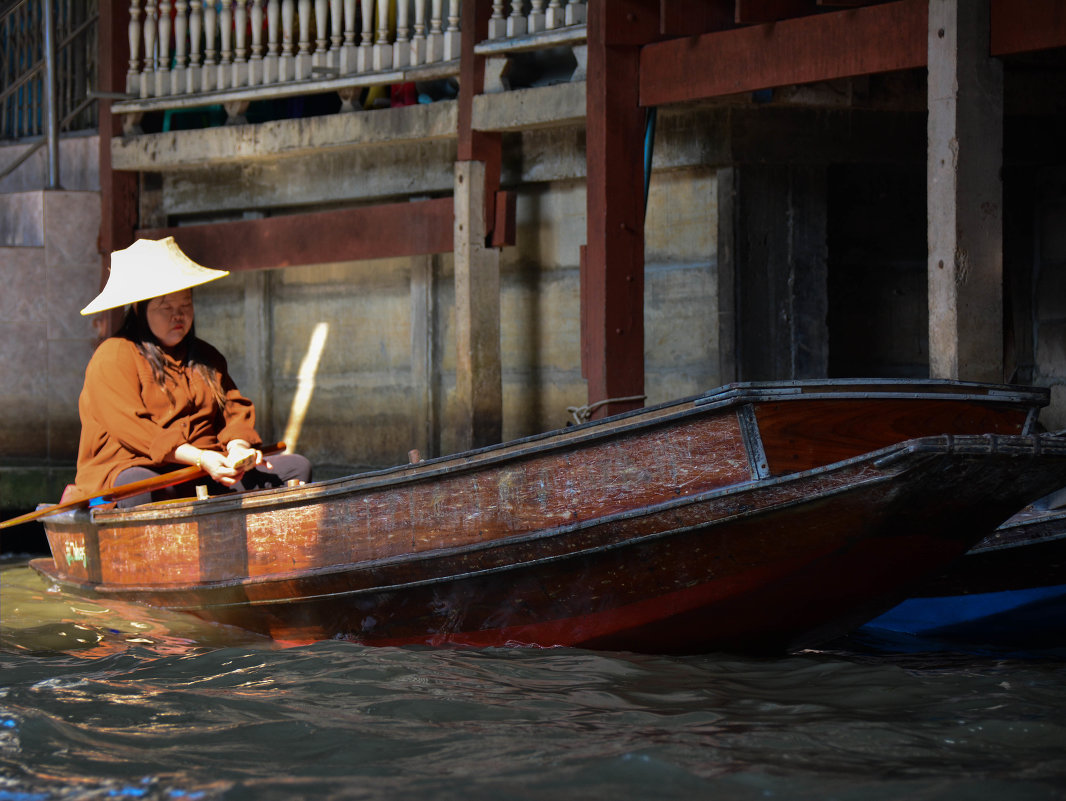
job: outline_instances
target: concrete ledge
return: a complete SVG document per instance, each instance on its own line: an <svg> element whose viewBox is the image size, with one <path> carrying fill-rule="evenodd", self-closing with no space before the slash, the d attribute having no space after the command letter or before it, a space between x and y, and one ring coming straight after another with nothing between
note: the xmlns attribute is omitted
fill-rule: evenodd
<svg viewBox="0 0 1066 801"><path fill-rule="evenodd" d="M249 164L283 158L343 152L387 146L399 147L457 139L458 105L453 99L434 103L379 110L350 112L291 120L118 137L111 144L113 168L120 170L155 172L201 169L228 164ZM476 96L474 108L474 127L478 130L505 132L583 124L585 115L585 81Z"/></svg>
<svg viewBox="0 0 1066 801"><path fill-rule="evenodd" d="M586 114L586 81L569 83L475 96L473 106L473 127L477 130L506 132L548 127L561 127L584 122Z"/></svg>
<svg viewBox="0 0 1066 801"><path fill-rule="evenodd" d="M280 157L304 156L325 151L344 151L388 144L397 145L456 139L457 123L457 105L455 101L440 101L435 103L380 110L351 112L289 120L112 138L112 160L114 169L152 172L209 167L223 164L261 162Z"/></svg>

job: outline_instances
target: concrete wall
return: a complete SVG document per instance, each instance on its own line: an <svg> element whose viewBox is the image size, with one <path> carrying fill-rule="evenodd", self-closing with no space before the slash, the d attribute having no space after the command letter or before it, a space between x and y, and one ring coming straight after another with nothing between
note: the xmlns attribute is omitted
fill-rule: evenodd
<svg viewBox="0 0 1066 801"><path fill-rule="evenodd" d="M91 322L77 313L98 289L100 264L96 246L100 221L99 192L87 191L26 192L6 196L9 204L22 203L19 215L21 243L10 237L0 249L0 510L5 518L32 509L37 502L57 499L64 485L73 479L80 427L76 402L95 337ZM3 548L40 548L20 543L18 532L10 531Z"/></svg>
<svg viewBox="0 0 1066 801"><path fill-rule="evenodd" d="M95 133L63 134L59 150L59 184L66 191L98 191L100 187L98 149L100 140ZM0 180L0 194L39 191L47 184L47 148L40 148L14 171ZM22 156L33 144L8 144L0 148L0 173Z"/></svg>
<svg viewBox="0 0 1066 801"><path fill-rule="evenodd" d="M322 476L342 475L358 469L402 463L412 447L428 457L456 450L450 424L455 384L454 306L452 256L442 256L307 266L261 273L242 273L196 289L197 332L227 353L235 381L258 402L263 436L288 441L312 458ZM587 403L587 388L581 375L579 250L585 239L585 191L583 179L527 183L518 187L516 245L503 250L501 262L501 342L505 441L567 425L568 407ZM649 404L703 391L719 385L715 259L716 174L708 166L662 171L652 179L647 225L646 362ZM305 367L317 333L326 338L312 370ZM264 376L257 357L264 345L270 363ZM259 296L269 298L259 319Z"/></svg>

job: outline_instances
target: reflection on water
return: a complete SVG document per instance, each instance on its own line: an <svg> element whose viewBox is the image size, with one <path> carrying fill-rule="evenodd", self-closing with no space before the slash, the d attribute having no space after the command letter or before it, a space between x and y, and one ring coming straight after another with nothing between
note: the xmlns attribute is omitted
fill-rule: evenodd
<svg viewBox="0 0 1066 801"><path fill-rule="evenodd" d="M881 657L825 652L762 660L716 655L670 658L564 649L490 649L368 648L335 641L285 649L246 633L138 607L96 604L51 590L22 564L4 566L0 575L0 801L77 798L230 799L712 798L717 799L1053 799L1066 787L1066 662L1059 660L1001 660L958 655Z"/></svg>
<svg viewBox="0 0 1066 801"><path fill-rule="evenodd" d="M245 631L203 622L187 614L173 613L118 601L108 601L106 605L61 591L58 586L47 582L21 562L0 564L0 590L3 594L0 609L0 645L5 650L37 652L61 652L87 659L125 652L130 646L138 646L160 655L184 655L195 649L259 642L270 642Z"/></svg>

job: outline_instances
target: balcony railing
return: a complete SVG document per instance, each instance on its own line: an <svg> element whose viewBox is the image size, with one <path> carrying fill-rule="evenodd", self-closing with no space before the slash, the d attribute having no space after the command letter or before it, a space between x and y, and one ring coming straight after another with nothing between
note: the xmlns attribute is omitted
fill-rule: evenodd
<svg viewBox="0 0 1066 801"><path fill-rule="evenodd" d="M0 140L27 140L32 143L0 172L0 180L14 172L42 148L47 148L47 189L59 188L59 136L62 131L94 129L97 124L97 109L91 91L97 82L96 63L98 13L96 0L17 0L0 11Z"/></svg>
<svg viewBox="0 0 1066 801"><path fill-rule="evenodd" d="M338 91L346 109L351 109L353 96L364 88L447 78L459 74L461 0L173 0L133 0L129 7L129 65L125 89L129 98L112 104L113 112L135 115L149 111L222 104L232 116L239 115L248 102L260 99ZM584 41L586 0L496 0L490 21L487 41L479 44L478 52L495 52Z"/></svg>
<svg viewBox="0 0 1066 801"><path fill-rule="evenodd" d="M96 106L89 97L90 90L96 87L96 50L97 0L52 0L52 26L53 40L49 48L44 5L38 0L22 0L0 12L0 139L22 139L43 136L47 131L47 101L46 75L49 49L53 52L54 97L60 130L87 130L96 128Z"/></svg>

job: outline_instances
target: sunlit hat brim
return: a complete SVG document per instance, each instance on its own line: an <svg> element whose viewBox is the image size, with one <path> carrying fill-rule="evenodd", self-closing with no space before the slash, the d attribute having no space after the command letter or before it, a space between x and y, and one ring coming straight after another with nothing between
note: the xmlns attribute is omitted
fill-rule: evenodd
<svg viewBox="0 0 1066 801"><path fill-rule="evenodd" d="M81 315L88 315L194 287L229 275L228 271L209 268L196 263L182 252L172 236L159 240L139 239L130 247L112 253L110 270L107 282L100 294L81 311Z"/></svg>

